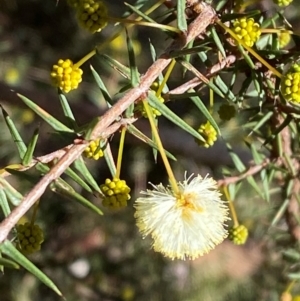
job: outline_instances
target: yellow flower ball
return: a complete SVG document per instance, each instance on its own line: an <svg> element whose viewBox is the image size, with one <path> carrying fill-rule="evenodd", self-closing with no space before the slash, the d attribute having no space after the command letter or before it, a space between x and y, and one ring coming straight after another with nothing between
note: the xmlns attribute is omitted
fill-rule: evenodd
<svg viewBox="0 0 300 301"><path fill-rule="evenodd" d="M83 153L84 156L88 158L93 158L94 160L98 160L100 158L104 156L103 150L99 148L100 144L100 139L96 139L98 140L91 141L89 145L85 150Z"/></svg>
<svg viewBox="0 0 300 301"><path fill-rule="evenodd" d="M294 63L289 69L286 74L283 75L281 79L280 90L282 95L286 101L291 102L298 104L300 103L300 63Z"/></svg>
<svg viewBox="0 0 300 301"><path fill-rule="evenodd" d="M72 90L77 89L79 84L82 80L82 76L83 72L79 67L75 66L71 60L70 59L64 60L60 59L57 64L53 65L53 68L51 74L51 78L53 85L59 88L63 91L67 93L71 91Z"/></svg>
<svg viewBox="0 0 300 301"><path fill-rule="evenodd" d="M248 229L243 225L239 225L239 226L231 228L229 231L229 235L228 237L234 244L239 245L245 244L246 240L247 242L248 234Z"/></svg>
<svg viewBox="0 0 300 301"><path fill-rule="evenodd" d="M281 7L284 7L289 5L294 1L292 0L273 0L274 3Z"/></svg>
<svg viewBox="0 0 300 301"><path fill-rule="evenodd" d="M291 34L289 32L285 31L281 31L278 35L279 43L279 47L282 48L283 48L288 45L291 40Z"/></svg>
<svg viewBox="0 0 300 301"><path fill-rule="evenodd" d="M238 37L240 39L244 41L244 42L247 46L252 47L254 44L259 38L261 34L260 28L259 24L255 22L253 18L248 18L243 17L243 18L238 19L233 22L233 30Z"/></svg>
<svg viewBox="0 0 300 301"><path fill-rule="evenodd" d="M100 32L107 24L108 20L108 11L106 6L102 1L98 0L81 0L79 5L77 7L77 18L79 22L80 25L87 30L92 33Z"/></svg>
<svg viewBox="0 0 300 301"><path fill-rule="evenodd" d="M116 209L127 206L127 202L130 198L129 194L131 190L126 184L126 180L121 180L117 178L113 178L112 180L108 179L105 180L105 183L100 186L100 189L104 196L103 202L103 206L107 207L111 209Z"/></svg>
<svg viewBox="0 0 300 301"><path fill-rule="evenodd" d="M217 132L214 127L213 127L209 121L208 121L204 124L200 125L198 131L202 136L204 138L205 142L202 141L197 139L194 141L196 141L198 145L203 146L206 148L208 148L214 144L214 143L217 139Z"/></svg>
<svg viewBox="0 0 300 301"><path fill-rule="evenodd" d="M41 247L42 242L44 241L44 237L42 229L36 224L31 224L30 222L26 222L25 224L18 225L16 226L17 232L17 237L19 242L18 247L18 248L22 253L26 254L30 254L39 251Z"/></svg>

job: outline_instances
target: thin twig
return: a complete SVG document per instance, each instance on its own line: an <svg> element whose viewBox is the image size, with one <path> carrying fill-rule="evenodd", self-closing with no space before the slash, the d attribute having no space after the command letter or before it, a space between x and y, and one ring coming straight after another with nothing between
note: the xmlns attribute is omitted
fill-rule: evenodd
<svg viewBox="0 0 300 301"><path fill-rule="evenodd" d="M13 164L13 166L10 165L5 168L12 168L18 171L25 171L30 169L38 163L45 163L45 164L61 158L67 153L74 144L74 143L48 154L34 158L29 164L25 166L21 164ZM116 122L107 128L103 133L101 137L102 140L105 140L121 128L121 127L126 126L133 123L138 119L134 118L124 118L117 122ZM1 177L3 178L7 177L11 175L12 174L7 171L3 171L5 172L1 173ZM83 141L83 139L78 138L80 139L77 139L75 144Z"/></svg>
<svg viewBox="0 0 300 301"><path fill-rule="evenodd" d="M218 185L219 187L223 186L227 186L227 185L236 183L250 176L252 176L256 174L270 164L270 161L267 157L261 164L255 165L250 167L243 173L237 176L228 177L224 179L218 180ZM273 162L273 164L277 165L279 165L275 163L279 163L282 161L280 160Z"/></svg>
<svg viewBox="0 0 300 301"><path fill-rule="evenodd" d="M173 95L182 94L189 90L194 88L204 82L198 77L194 77L194 78L183 84L177 87L172 90L170 90L166 96L167 99L168 95ZM232 55L230 55L224 59L210 68L204 77L206 78L210 78L220 71L226 67L228 67L236 61L236 56Z"/></svg>

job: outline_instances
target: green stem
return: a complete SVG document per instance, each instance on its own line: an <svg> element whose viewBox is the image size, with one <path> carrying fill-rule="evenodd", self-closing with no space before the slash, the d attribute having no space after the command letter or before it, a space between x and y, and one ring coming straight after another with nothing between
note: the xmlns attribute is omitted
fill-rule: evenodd
<svg viewBox="0 0 300 301"><path fill-rule="evenodd" d="M238 38L238 36L229 28L219 20L217 20L216 23L220 26L227 32L240 44L248 51L258 60L264 65L271 71L273 72L273 74L280 78L282 77L282 74L272 66L258 54L250 47L246 45L244 41Z"/></svg>
<svg viewBox="0 0 300 301"><path fill-rule="evenodd" d="M124 24L131 24L141 26L145 26L149 27L165 29L166 30L180 34L183 32L177 28L172 26L156 23L147 22L135 20L125 19L124 18L112 17L108 17L108 20L114 22L118 22Z"/></svg>
<svg viewBox="0 0 300 301"><path fill-rule="evenodd" d="M117 164L116 173L115 177L119 179L120 178L121 168L122 160L124 145L126 129L127 128L123 127L121 133L120 141L119 146L118 155Z"/></svg>
<svg viewBox="0 0 300 301"><path fill-rule="evenodd" d="M237 217L236 211L233 203L230 197L228 190L228 186L224 186L223 188L225 196L228 202L232 217L234 224L234 226L235 228L239 226L239 223Z"/></svg>
<svg viewBox="0 0 300 301"><path fill-rule="evenodd" d="M209 98L210 102L209 111L212 115L214 103L214 91L211 89L209 89Z"/></svg>
<svg viewBox="0 0 300 301"><path fill-rule="evenodd" d="M287 287L285 291L285 292L290 293L290 292L292 289L296 281L297 280L292 280Z"/></svg>
<svg viewBox="0 0 300 301"><path fill-rule="evenodd" d="M152 111L147 101L148 100L142 100L143 104L149 120L153 134L163 161L169 178L169 180L175 196L179 196L180 192L179 188L178 187L177 182L173 173L172 169L168 160L164 149L159 135L156 127Z"/></svg>
<svg viewBox="0 0 300 301"><path fill-rule="evenodd" d="M285 33L294 34L294 32L289 30L277 28L273 28L271 29L267 28L263 28L259 30L262 32L260 33L278 33L276 34Z"/></svg>
<svg viewBox="0 0 300 301"><path fill-rule="evenodd" d="M93 50L82 58L82 59L75 64L74 63L74 67L79 67L87 61L96 54L96 50L95 49Z"/></svg>
<svg viewBox="0 0 300 301"><path fill-rule="evenodd" d="M167 70L162 82L156 92L156 96L160 96L162 92L163 88L166 84L166 82L167 82L176 63L176 60L174 59L173 58Z"/></svg>

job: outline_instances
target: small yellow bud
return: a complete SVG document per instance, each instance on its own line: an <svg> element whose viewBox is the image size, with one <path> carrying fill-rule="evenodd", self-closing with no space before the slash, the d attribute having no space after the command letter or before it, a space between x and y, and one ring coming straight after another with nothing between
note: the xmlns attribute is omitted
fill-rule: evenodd
<svg viewBox="0 0 300 301"><path fill-rule="evenodd" d="M283 48L288 45L291 39L291 34L289 32L285 31L281 31L278 35L279 43L279 47L282 48Z"/></svg>
<svg viewBox="0 0 300 301"><path fill-rule="evenodd" d="M289 5L294 1L292 0L273 0L274 3L281 7L284 7Z"/></svg>
<svg viewBox="0 0 300 301"><path fill-rule="evenodd" d="M286 101L295 103L299 104L300 102L300 63L294 63L289 69L286 74L283 75L281 79L280 90L282 95Z"/></svg>
<svg viewBox="0 0 300 301"><path fill-rule="evenodd" d="M100 188L104 196L103 202L103 206L113 209L115 209L127 206L127 202L130 198L129 192L130 194L131 189L127 186L126 181L115 178L111 179L113 180L107 179L105 180L105 184L101 184Z"/></svg>
<svg viewBox="0 0 300 301"><path fill-rule="evenodd" d="M17 232L17 237L19 242L18 246L17 246L20 251L25 254L30 254L39 251L42 243L44 241L44 237L42 229L36 224L32 224L28 222L23 225L18 225L16 226Z"/></svg>
<svg viewBox="0 0 300 301"><path fill-rule="evenodd" d="M87 147L83 153L84 156L88 158L93 158L94 160L98 160L100 158L104 156L104 154L101 148L100 147L100 139L97 139L97 140L90 142L89 146Z"/></svg>
<svg viewBox="0 0 300 301"><path fill-rule="evenodd" d="M197 139L194 141L196 141L198 145L203 146L206 148L208 148L214 144L214 143L217 139L217 132L214 127L213 127L209 121L208 121L204 124L200 125L198 131L202 136L205 140L205 142L202 141Z"/></svg>
<svg viewBox="0 0 300 301"><path fill-rule="evenodd" d="M77 18L81 26L86 29L90 32L93 33L100 32L102 28L103 28L107 25L108 17L108 11L106 6L102 1L98 0L81 0L78 6L77 7Z"/></svg>
<svg viewBox="0 0 300 301"><path fill-rule="evenodd" d="M239 226L231 228L229 231L229 235L228 237L234 244L239 245L245 244L246 240L247 242L248 234L248 229L243 225L239 225Z"/></svg>

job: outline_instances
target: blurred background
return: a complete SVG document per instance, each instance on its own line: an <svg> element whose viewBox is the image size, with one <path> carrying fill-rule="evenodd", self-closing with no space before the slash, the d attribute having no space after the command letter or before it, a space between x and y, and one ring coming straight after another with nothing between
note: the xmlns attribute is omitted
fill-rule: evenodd
<svg viewBox="0 0 300 301"><path fill-rule="evenodd" d="M127 134L121 176L132 189L132 198L127 208L112 212L103 207L104 216L99 217L73 201L48 191L41 199L38 214L38 222L44 230L45 238L41 252L30 256L31 260L55 282L67 300L140 301L144 300L155 301L170 300L175 301L278 300L287 283L284 272L290 266L283 260L281 250L290 243L285 235L285 224L279 224L279 228L269 230L270 221L281 200L274 198L270 204L260 199L253 190L245 185L236 198L235 202L240 221L248 227L251 236L245 246L236 246L227 240L206 256L194 261L172 261L153 251L149 239L143 240L135 225L133 203L139 192L147 188L149 182L167 184L166 173L160 159L155 164L151 148ZM70 59L76 62L114 32L114 26L109 26L100 33L92 35L80 28L76 22L75 13L65 0L56 1L22 0L0 0L0 103L10 115L20 131L25 142L29 141L35 128L40 127L40 136L35 155L41 157L70 143L57 137L46 123L24 106L15 93L20 93L37 103L41 107L60 120L65 122L56 89L50 84L50 69L60 59ZM225 123L218 118L217 109L221 102L217 100L217 105L213 113L222 131L222 136L211 149L200 148L192 138L163 118L159 118L160 132L165 148L178 158L173 170L178 180L183 180L185 171L203 175L209 174L217 179L222 178L222 167L234 171L225 143L230 143L246 166L251 159L251 153L242 141L247 133L241 126L247 118L246 114ZM83 82L78 89L66 94L79 125L83 125L106 110L106 105L90 71L91 64L101 76L113 96L124 86L124 81L118 74L102 64L96 56L82 66L84 71ZM24 270L7 270L0 277L0 301L51 301L62 299ZM137 62L141 75L151 64L149 40L153 43L159 56L169 43L166 35L155 29L139 27L130 31L137 56ZM0 118L0 167L19 162L16 149L4 121ZM181 100L168 105L196 128L205 120L189 100ZM125 35L102 51L128 65ZM100 184L110 175L104 160L87 161L90 170ZM122 16L126 8L121 0L106 1L112 16ZM289 20L297 29L299 1L288 8ZM11 176L10 182L24 194L32 187L32 183L20 182ZM172 88L184 81L179 67L168 84ZM150 132L147 119L137 121L136 126L149 136ZM112 151L116 159L120 134L115 134L111 141ZM79 192L101 208L101 201L95 196ZM261 1L266 9L274 9L269 2ZM202 99L207 102L208 98L204 90ZM201 62L195 61L193 65L201 67ZM31 211L24 219L31 218Z"/></svg>

